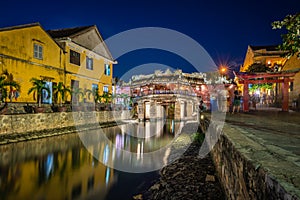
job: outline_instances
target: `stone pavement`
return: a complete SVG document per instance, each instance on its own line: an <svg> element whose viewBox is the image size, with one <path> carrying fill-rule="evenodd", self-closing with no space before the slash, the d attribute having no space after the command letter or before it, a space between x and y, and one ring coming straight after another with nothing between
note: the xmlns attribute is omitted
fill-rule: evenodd
<svg viewBox="0 0 300 200"><path fill-rule="evenodd" d="M297 195L300 200L300 112L281 112L280 109L272 108L260 108L260 109L246 113L227 114L225 124L223 130L224 134L231 140L239 151L256 166L264 168L270 176L274 177L285 190L291 194Z"/></svg>

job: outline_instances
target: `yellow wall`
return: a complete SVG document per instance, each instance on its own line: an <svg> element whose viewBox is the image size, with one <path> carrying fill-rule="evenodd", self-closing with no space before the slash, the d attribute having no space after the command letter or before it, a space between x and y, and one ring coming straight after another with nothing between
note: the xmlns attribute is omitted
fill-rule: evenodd
<svg viewBox="0 0 300 200"><path fill-rule="evenodd" d="M293 84L293 91L290 91L289 94L289 100L290 106L294 100L298 100L300 93L300 72L299 72L292 78L294 79ZM283 68L283 70L290 70L299 69L300 67L300 59L297 58L297 55L295 55L286 61L286 62Z"/></svg>
<svg viewBox="0 0 300 200"><path fill-rule="evenodd" d="M20 96L17 101L20 102L34 102L32 95L27 95L28 90L32 85L29 80L33 77L41 79L41 76L48 77L54 82L64 81L64 58L63 51L40 26L25 27L27 28L0 31L0 41L1 45L0 50L0 63L1 70L7 69L9 73L13 74L14 78L21 86L21 91ZM34 50L34 43L40 44L43 48L43 58L42 60L34 58L33 54Z"/></svg>
<svg viewBox="0 0 300 200"><path fill-rule="evenodd" d="M97 84L99 89L99 93L102 94L103 92L103 86L107 85L109 88L109 92L113 91L112 90L112 79L113 67L112 63L107 61L105 62L104 58L94 53L93 52L73 43L65 42L66 60L65 58L67 74L66 83L69 86L71 86L71 80L75 80L79 81L79 88L86 89L92 89L92 84ZM76 65L77 64L70 63L70 50L77 51L75 52L80 53L80 66ZM93 70L87 69L86 66L86 56L93 59ZM104 74L105 67L104 66L106 63L110 65L110 75L108 76ZM91 101L93 100L88 100Z"/></svg>
<svg viewBox="0 0 300 200"><path fill-rule="evenodd" d="M245 72L249 67L251 65L254 63L260 63L264 65L267 65L268 61L270 61L270 67L273 67L275 63L279 65L284 65L286 58L278 56L279 55L266 55L269 53L264 49L253 51L249 45L245 56L244 62L240 69L241 72ZM258 54L262 54L263 55L258 55Z"/></svg>

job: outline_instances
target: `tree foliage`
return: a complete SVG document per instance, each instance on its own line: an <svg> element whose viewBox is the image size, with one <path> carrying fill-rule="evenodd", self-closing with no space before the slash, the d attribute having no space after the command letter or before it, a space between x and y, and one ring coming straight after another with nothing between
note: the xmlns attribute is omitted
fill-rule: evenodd
<svg viewBox="0 0 300 200"><path fill-rule="evenodd" d="M266 72L270 69L265 65L257 63L252 63L254 64L250 65L246 71L247 72L253 73L262 72Z"/></svg>
<svg viewBox="0 0 300 200"><path fill-rule="evenodd" d="M266 72L270 69L265 65L257 63L253 63L255 64L250 65L246 71L247 72L253 73L262 72ZM250 87L250 91L254 91L258 89L272 89L272 83L263 83L261 84L253 84L251 88Z"/></svg>
<svg viewBox="0 0 300 200"><path fill-rule="evenodd" d="M300 52L300 13L298 13L294 15L288 15L281 21L274 21L272 24L272 28L275 29L281 29L285 28L287 31L287 33L281 35L283 42L280 46L279 44L279 49L285 51L285 57L289 57ZM298 56L300 55L299 53Z"/></svg>
<svg viewBox="0 0 300 200"><path fill-rule="evenodd" d="M32 93L33 93L33 96L34 100L38 99L38 107L41 107L42 99L43 90L44 91L46 91L47 95L46 99L50 98L50 96L51 92L49 88L45 85L47 83L43 80L42 80L35 78L31 78L30 81L31 82L33 86L28 90L28 95Z"/></svg>
<svg viewBox="0 0 300 200"><path fill-rule="evenodd" d="M15 89L20 92L20 88L21 88L19 84L15 81L12 73L10 73L6 70L4 70L1 75L0 78L0 101L3 102L8 98L9 98L11 102L12 100L13 95L12 94L14 89Z"/></svg>
<svg viewBox="0 0 300 200"><path fill-rule="evenodd" d="M55 100L60 104L61 107L64 102L65 104L65 100L66 98L68 93L71 94L71 89L67 87L61 82L59 82L58 85L54 85L53 87Z"/></svg>

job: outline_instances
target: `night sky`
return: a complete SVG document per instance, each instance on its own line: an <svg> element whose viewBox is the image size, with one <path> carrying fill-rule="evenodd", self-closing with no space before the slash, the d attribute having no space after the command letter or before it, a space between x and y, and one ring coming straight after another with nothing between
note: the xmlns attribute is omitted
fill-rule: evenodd
<svg viewBox="0 0 300 200"><path fill-rule="evenodd" d="M120 0L90 1L31 1L5 1L1 2L0 23L0 27L12 26L36 22L40 22L45 30L91 25L96 24L104 40L120 32L135 28L144 27L159 27L171 29L186 35L197 41L209 54L217 65L224 64L231 66L239 66L243 61L247 49L247 45L268 45L279 44L281 40L280 34L284 32L280 30L272 30L271 23L276 20L281 20L288 14L294 14L300 11L300 2L297 0L287 0L283 1L279 0L225 1L221 0L217 1L213 0L205 1L196 0L150 1L137 0L129 1ZM191 72L196 71L191 64L179 56L166 51L149 49L141 49L126 54L115 59L119 62L114 69L114 76L122 77L127 71L137 66L149 63L158 63L175 68L182 68L184 72Z"/></svg>

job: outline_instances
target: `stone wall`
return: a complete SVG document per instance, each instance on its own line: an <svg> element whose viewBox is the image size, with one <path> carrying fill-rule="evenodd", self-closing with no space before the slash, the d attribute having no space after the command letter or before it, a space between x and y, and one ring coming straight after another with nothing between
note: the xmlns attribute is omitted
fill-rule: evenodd
<svg viewBox="0 0 300 200"><path fill-rule="evenodd" d="M116 121L119 121L123 119L130 119L130 110L124 110L122 111L103 111L95 112L97 111L85 112L65 112L47 113L29 114L7 115L0 115L0 134L5 134L22 133L34 131L38 131L50 129L63 128L67 127L85 125L87 124L104 123Z"/></svg>
<svg viewBox="0 0 300 200"><path fill-rule="evenodd" d="M233 200L238 199L299 199L295 196L290 194L271 176L262 168L258 165L253 164L250 159L245 157L242 153L237 150L235 146L238 145L233 143L226 135L226 132L225 135L221 135L220 139L211 152L213 158L215 163L218 174L228 198Z"/></svg>

